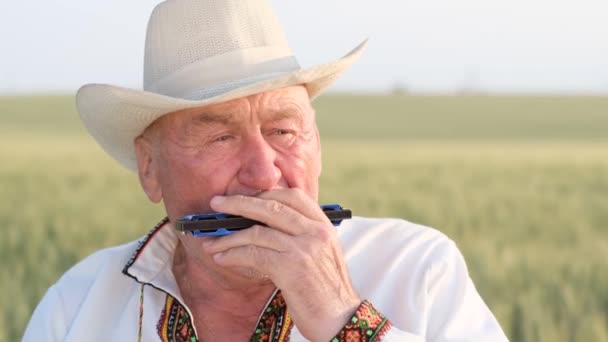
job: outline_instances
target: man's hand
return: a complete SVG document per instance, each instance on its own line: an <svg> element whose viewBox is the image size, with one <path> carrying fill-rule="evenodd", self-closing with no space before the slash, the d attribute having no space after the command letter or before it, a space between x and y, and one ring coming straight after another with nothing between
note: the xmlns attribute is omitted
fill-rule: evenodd
<svg viewBox="0 0 608 342"><path fill-rule="evenodd" d="M312 341L328 341L339 331L357 309L361 301L351 284L335 229L317 203L301 190L295 189L269 190L255 197L238 195L222 197L216 196L210 203L213 210L250 218L264 223L221 238L208 241L205 246L208 252L213 253L216 264L228 267L239 267L267 276L282 292L295 325L306 338Z"/></svg>

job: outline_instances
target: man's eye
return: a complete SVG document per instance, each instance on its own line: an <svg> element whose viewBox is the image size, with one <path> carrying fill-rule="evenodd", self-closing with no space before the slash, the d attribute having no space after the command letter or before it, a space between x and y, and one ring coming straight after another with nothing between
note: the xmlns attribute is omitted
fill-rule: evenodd
<svg viewBox="0 0 608 342"><path fill-rule="evenodd" d="M229 140L233 138L232 136L228 135L223 135L218 137L213 140L215 142L224 142Z"/></svg>
<svg viewBox="0 0 608 342"><path fill-rule="evenodd" d="M275 130L273 132L274 135L278 135L280 136L284 135L291 134L291 132L287 130L279 129Z"/></svg>

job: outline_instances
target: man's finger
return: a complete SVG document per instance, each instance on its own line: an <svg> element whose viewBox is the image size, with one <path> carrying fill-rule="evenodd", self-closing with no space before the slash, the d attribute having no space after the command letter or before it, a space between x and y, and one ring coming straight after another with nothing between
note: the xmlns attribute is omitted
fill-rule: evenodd
<svg viewBox="0 0 608 342"><path fill-rule="evenodd" d="M210 205L213 210L246 217L261 222L270 227L281 231L291 235L298 235L313 232L315 221L306 217L294 209L283 203L278 201L240 195L233 195L231 196L216 196L210 201Z"/></svg>
<svg viewBox="0 0 608 342"><path fill-rule="evenodd" d="M213 254L225 251L232 248L251 245L277 251L278 252L284 252L290 249L291 242L288 238L289 236L278 230L259 225L255 225L251 227L217 239L211 239L205 242L204 246L207 253Z"/></svg>
<svg viewBox="0 0 608 342"><path fill-rule="evenodd" d="M297 188L287 188L283 189L275 189L262 192L255 197L270 200L274 200L283 203L299 212L305 216L314 220L321 221L327 220L326 216L320 208L317 202L302 190Z"/></svg>

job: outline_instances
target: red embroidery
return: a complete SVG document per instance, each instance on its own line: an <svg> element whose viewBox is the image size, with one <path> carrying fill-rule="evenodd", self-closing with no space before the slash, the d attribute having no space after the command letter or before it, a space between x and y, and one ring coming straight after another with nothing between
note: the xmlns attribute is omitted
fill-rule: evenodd
<svg viewBox="0 0 608 342"><path fill-rule="evenodd" d="M250 340L254 342L288 342L293 324L285 302L280 291L277 291L270 303L266 306L254 333ZM167 295L165 306L161 312L160 318L157 324L157 332L162 342L175 341L179 342L184 341L193 342L198 340L195 334L191 318L187 310L176 300L172 296Z"/></svg>
<svg viewBox="0 0 608 342"><path fill-rule="evenodd" d="M194 329L189 313L174 297L167 295L165 306L161 313L161 317L157 325L157 331L161 341L190 342L198 341Z"/></svg>
<svg viewBox="0 0 608 342"><path fill-rule="evenodd" d="M264 310L262 315L251 339L252 342L288 342L290 337L290 332L293 327L293 323L287 309L287 307L280 291L277 291L273 298Z"/></svg>
<svg viewBox="0 0 608 342"><path fill-rule="evenodd" d="M342 329L330 342L340 342L344 341L353 342L365 342L380 341L390 329L392 325L390 321L376 310L367 300L364 300L350 320Z"/></svg>

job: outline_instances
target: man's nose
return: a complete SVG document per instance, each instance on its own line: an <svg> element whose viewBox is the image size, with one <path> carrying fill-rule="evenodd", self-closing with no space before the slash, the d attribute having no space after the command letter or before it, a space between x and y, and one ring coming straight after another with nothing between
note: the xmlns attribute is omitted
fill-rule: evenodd
<svg viewBox="0 0 608 342"><path fill-rule="evenodd" d="M238 174L238 179L241 184L255 190L268 190L274 188L280 180L282 173L276 164L277 158L277 153L269 143L264 138L260 132L248 138L244 143L242 147L240 156L241 160L241 167Z"/></svg>

